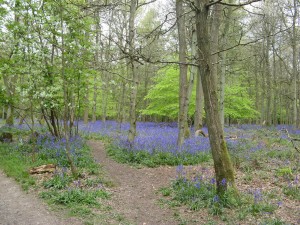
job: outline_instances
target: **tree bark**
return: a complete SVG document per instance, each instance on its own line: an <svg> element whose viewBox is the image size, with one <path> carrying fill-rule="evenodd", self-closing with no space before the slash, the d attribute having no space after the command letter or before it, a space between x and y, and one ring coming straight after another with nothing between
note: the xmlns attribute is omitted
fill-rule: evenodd
<svg viewBox="0 0 300 225"><path fill-rule="evenodd" d="M70 118L69 117L69 102L70 104L68 97L68 83L66 74L65 69L65 56L64 58L65 53L64 36L64 30L63 11L63 7L61 7L60 15L61 19L60 23L61 27L61 74L63 81L63 89L64 109L63 120L65 141L66 145L65 150L68 161L70 164L72 174L76 179L78 176L78 172L71 155L70 140L69 133L70 135L70 128L68 123Z"/></svg>
<svg viewBox="0 0 300 225"><path fill-rule="evenodd" d="M128 71L131 75L132 81L131 85L130 102L130 112L129 117L130 127L129 131L128 140L132 145L136 136L136 101L137 97L138 81L138 77L136 73L135 63L134 58L134 48L135 26L135 16L137 8L137 0L131 0L130 10L129 23L129 35L128 39L129 47L129 58Z"/></svg>
<svg viewBox="0 0 300 225"><path fill-rule="evenodd" d="M298 118L297 111L297 100L298 102L297 93L297 88L298 90L297 82L298 78L297 63L297 53L298 55L297 48L297 29L296 25L298 14L297 4L297 0L295 0L293 1L294 7L294 11L292 27L292 43L293 65L293 98L292 96L293 102L293 124L296 128L297 124L297 116Z"/></svg>
<svg viewBox="0 0 300 225"><path fill-rule="evenodd" d="M203 127L203 119L202 121L203 113L204 102L203 95L203 91L201 79L200 74L199 67L193 66L192 65L191 74L195 74L194 77L196 77L196 90L195 117L194 126L195 132ZM195 29L194 28L192 35L192 39L191 52L193 59L193 63L196 64L198 59L198 51L197 46L198 48L197 41L197 34Z"/></svg>
<svg viewBox="0 0 300 225"><path fill-rule="evenodd" d="M196 0L196 5L198 9L196 12L196 19L197 39L198 43L200 71L204 94L205 107L210 143L214 164L218 193L221 194L226 190L229 183L235 188L234 171L227 148L222 127L221 126L219 109L218 105L217 90L215 78L212 74L211 51L210 47L209 26L208 20L209 12L209 8L207 5L210 0ZM222 180L226 178L226 184L222 186Z"/></svg>
<svg viewBox="0 0 300 225"><path fill-rule="evenodd" d="M221 65L220 82L219 86L220 94L219 92L220 97L219 101L220 109L220 117L222 129L224 129L225 118L225 108L224 104L225 98L225 88L226 76L227 56L227 52L225 51L221 53ZM229 31L230 25L230 19L232 15L232 7L228 7L227 11L226 18L224 16L224 27L223 32L221 38L221 48L224 49L227 47L227 35ZM233 4L234 0L228 0L229 4ZM223 9L220 5L220 9L217 10L221 11Z"/></svg>
<svg viewBox="0 0 300 225"><path fill-rule="evenodd" d="M180 146L183 144L186 133L185 135L187 120L187 97L188 99L187 92L187 77L188 67L186 64L187 58L186 60L187 53L186 32L185 19L183 7L183 0L176 0L176 7L177 27L178 31L179 49L179 60L180 62L179 69L180 67L179 86L180 86L179 91L179 104L178 127L178 134L177 145Z"/></svg>
<svg viewBox="0 0 300 225"><path fill-rule="evenodd" d="M85 94L84 99L85 99L84 106L84 124L87 124L89 121L89 90L90 92L88 85L88 83L85 90Z"/></svg>

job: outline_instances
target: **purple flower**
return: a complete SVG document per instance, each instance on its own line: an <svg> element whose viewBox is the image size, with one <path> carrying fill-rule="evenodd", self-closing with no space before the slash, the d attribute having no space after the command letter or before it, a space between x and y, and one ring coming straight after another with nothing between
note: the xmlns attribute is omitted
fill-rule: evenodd
<svg viewBox="0 0 300 225"><path fill-rule="evenodd" d="M213 178L210 180L210 184L215 184L216 182L215 178Z"/></svg>
<svg viewBox="0 0 300 225"><path fill-rule="evenodd" d="M215 202L215 203L220 201L220 199L218 195L215 195L213 198L213 202Z"/></svg>
<svg viewBox="0 0 300 225"><path fill-rule="evenodd" d="M193 185L198 189L200 189L201 185L199 180L198 182Z"/></svg>
<svg viewBox="0 0 300 225"><path fill-rule="evenodd" d="M282 206L283 202L282 204L282 201L278 201L277 204L278 207Z"/></svg>
<svg viewBox="0 0 300 225"><path fill-rule="evenodd" d="M223 178L221 182L222 187L223 186L226 186L227 183L226 178Z"/></svg>
<svg viewBox="0 0 300 225"><path fill-rule="evenodd" d="M260 190L258 189L253 192L254 198L254 204L256 204L261 201L262 201L262 194Z"/></svg>

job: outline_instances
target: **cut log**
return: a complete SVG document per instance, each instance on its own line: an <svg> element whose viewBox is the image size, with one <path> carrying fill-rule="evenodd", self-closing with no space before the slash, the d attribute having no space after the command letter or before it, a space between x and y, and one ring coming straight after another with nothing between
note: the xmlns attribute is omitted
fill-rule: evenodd
<svg viewBox="0 0 300 225"><path fill-rule="evenodd" d="M32 174L36 174L49 173L53 173L56 169L56 165L52 164L46 164L48 165L43 165L30 169L29 173Z"/></svg>

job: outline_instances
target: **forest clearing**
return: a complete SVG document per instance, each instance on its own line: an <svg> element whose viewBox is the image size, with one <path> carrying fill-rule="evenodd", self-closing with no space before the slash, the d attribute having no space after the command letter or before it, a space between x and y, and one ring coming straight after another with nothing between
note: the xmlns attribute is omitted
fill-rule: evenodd
<svg viewBox="0 0 300 225"><path fill-rule="evenodd" d="M0 201L0 224L50 224L95 224L180 225L187 224L300 224L300 107L299 0L0 0Z"/></svg>

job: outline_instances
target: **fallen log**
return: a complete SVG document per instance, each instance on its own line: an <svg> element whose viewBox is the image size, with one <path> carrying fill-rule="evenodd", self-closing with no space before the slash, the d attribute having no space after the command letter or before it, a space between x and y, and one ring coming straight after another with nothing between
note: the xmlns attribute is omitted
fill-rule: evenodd
<svg viewBox="0 0 300 225"><path fill-rule="evenodd" d="M46 164L48 165L43 165L36 167L31 168L29 171L30 174L36 174L49 173L53 173L56 169L56 165L52 164Z"/></svg>

